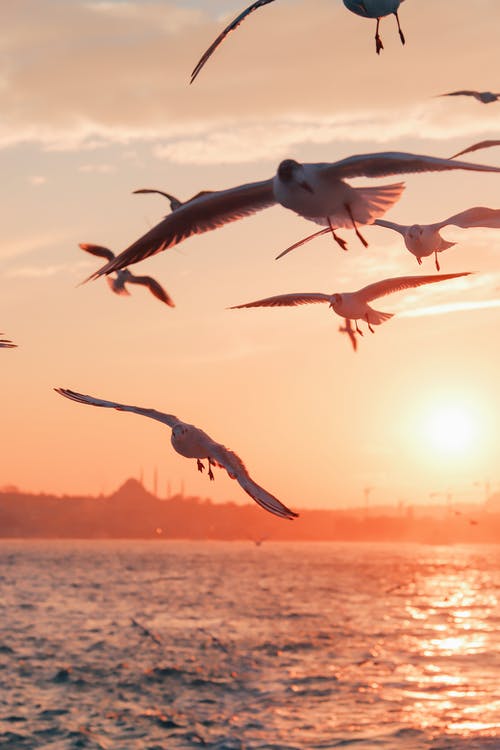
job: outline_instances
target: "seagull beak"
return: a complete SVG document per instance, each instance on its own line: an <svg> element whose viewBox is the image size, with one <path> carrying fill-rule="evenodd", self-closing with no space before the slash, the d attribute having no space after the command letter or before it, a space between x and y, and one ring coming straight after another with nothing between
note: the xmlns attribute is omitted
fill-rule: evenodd
<svg viewBox="0 0 500 750"><path fill-rule="evenodd" d="M313 189L308 182L304 181L303 181L299 183L300 187L301 187L307 191L312 194L314 194L314 190Z"/></svg>

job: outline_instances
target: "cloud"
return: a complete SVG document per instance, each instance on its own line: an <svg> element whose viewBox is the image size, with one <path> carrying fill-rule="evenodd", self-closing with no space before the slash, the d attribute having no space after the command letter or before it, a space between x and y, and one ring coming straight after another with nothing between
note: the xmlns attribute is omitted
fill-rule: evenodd
<svg viewBox="0 0 500 750"><path fill-rule="evenodd" d="M431 316L445 314L453 312L480 310L495 308L500 307L500 299L490 299L488 300L454 302L420 308L412 310L403 311L397 315L400 317L414 317Z"/></svg>
<svg viewBox="0 0 500 750"><path fill-rule="evenodd" d="M29 183L34 186L39 186L43 185L47 183L47 179L45 176L37 175L32 175L34 176L29 176L28 179Z"/></svg>
<svg viewBox="0 0 500 750"><path fill-rule="evenodd" d="M189 73L202 51L220 30L222 22L198 10L170 2L97 2L46 0L18 0L3 9L4 38L0 60L0 147L33 141L51 149L93 149L110 143L129 144L137 140L153 142L157 156L179 162L215 163L274 157L302 143L320 144L339 140L384 142L409 137L448 140L454 137L481 138L498 132L498 108L467 100L432 99L432 94L481 82L489 86L484 73L492 68L491 49L495 49L500 10L485 0L478 0L473 18L475 39L482 39L472 53L470 4L455 2L453 12L454 35L441 32L450 24L449 9L431 0L405 5L401 14L409 44L403 49L388 18L382 25L386 50L378 59L373 50L373 23L357 17L330 0L302 0L293 4L274 3L256 13L222 45L194 85L188 86ZM436 67L434 60L453 58L453 66ZM353 82L363 80L363 97Z"/></svg>

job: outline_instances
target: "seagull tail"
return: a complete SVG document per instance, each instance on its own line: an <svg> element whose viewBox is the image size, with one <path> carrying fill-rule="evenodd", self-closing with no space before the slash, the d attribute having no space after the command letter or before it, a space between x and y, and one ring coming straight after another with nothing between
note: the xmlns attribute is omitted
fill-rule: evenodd
<svg viewBox="0 0 500 750"><path fill-rule="evenodd" d="M372 308L368 308L370 309L369 316L369 323L372 325L379 325L385 322L393 317L395 315L392 313L388 313L376 310Z"/></svg>

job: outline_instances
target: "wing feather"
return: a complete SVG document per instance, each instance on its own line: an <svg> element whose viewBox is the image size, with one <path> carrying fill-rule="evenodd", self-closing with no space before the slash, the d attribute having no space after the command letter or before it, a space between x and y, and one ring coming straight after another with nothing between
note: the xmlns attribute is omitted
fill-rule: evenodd
<svg viewBox="0 0 500 750"><path fill-rule="evenodd" d="M431 275L409 276L395 277L376 282L361 289L356 292L359 297L360 301L367 303L373 300L404 289L417 287L428 284L469 275L469 272L462 273Z"/></svg>
<svg viewBox="0 0 500 750"><path fill-rule="evenodd" d="M339 179L359 177L381 177L399 174L460 169L471 171L500 172L500 167L482 165L449 159L401 152L381 152L371 154L355 155L334 163L315 165L322 168L327 177L330 176L334 179Z"/></svg>
<svg viewBox="0 0 500 750"><path fill-rule="evenodd" d="M454 159L459 156L472 152L483 149L491 147L500 146L500 140L485 140L472 145L455 154L449 158Z"/></svg>
<svg viewBox="0 0 500 750"><path fill-rule="evenodd" d="M399 224L385 220L381 219L377 219L372 223L375 225L390 229L394 231L398 232L403 235L408 228L408 226Z"/></svg>
<svg viewBox="0 0 500 750"><path fill-rule="evenodd" d="M237 309L255 307L268 307L291 306L295 306L304 304L324 302L330 302L331 295L320 293L290 293L266 298L252 302L230 307L229 309Z"/></svg>
<svg viewBox="0 0 500 750"><path fill-rule="evenodd" d="M257 0L243 11L224 29L210 46L204 53L192 71L190 83L192 84L200 72L203 67L218 47L224 40L229 33L237 28L247 16L259 8L273 1L274 0Z"/></svg>
<svg viewBox="0 0 500 750"><path fill-rule="evenodd" d="M127 280L127 283L137 284L146 286L153 295L161 301L171 307L175 307L175 304L167 292L156 280L149 276L137 276L132 274Z"/></svg>
<svg viewBox="0 0 500 750"><path fill-rule="evenodd" d="M79 247L83 250L97 256L105 258L109 261L113 260L115 257L114 253L109 249L103 246L93 244L85 243L79 243Z"/></svg>
<svg viewBox="0 0 500 750"><path fill-rule="evenodd" d="M437 224L437 228L441 228L445 226L452 225L462 228L474 228L472 227L500 229L500 209L493 209L485 207L473 207L457 214Z"/></svg>
<svg viewBox="0 0 500 750"><path fill-rule="evenodd" d="M252 480L242 460L234 452L230 451L223 445L210 441L210 458L218 465L223 467L228 473L230 477L236 479L245 492L259 505L269 512L282 518L293 519L299 515L292 511L283 504L275 497L257 484Z"/></svg>
<svg viewBox="0 0 500 750"><path fill-rule="evenodd" d="M53 389L61 395L71 400L85 404L102 407L113 408L122 411L127 411L139 414L163 423L171 427L180 422L178 418L173 415L164 413L151 409L118 403L101 399L91 396L78 393L68 389L60 388Z"/></svg>
<svg viewBox="0 0 500 750"><path fill-rule="evenodd" d="M272 188L272 179L260 182L247 184L228 190L203 193L180 206L114 259L90 276L88 281L128 266L178 244L194 234L200 234L253 214L276 203Z"/></svg>

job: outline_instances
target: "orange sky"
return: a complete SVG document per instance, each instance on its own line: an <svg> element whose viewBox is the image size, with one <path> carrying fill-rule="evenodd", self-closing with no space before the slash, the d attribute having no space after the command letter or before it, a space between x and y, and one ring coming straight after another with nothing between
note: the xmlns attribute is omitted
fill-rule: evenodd
<svg viewBox="0 0 500 750"><path fill-rule="evenodd" d="M273 294L297 291L350 291L387 276L418 273L420 269L397 235L376 227L363 230L371 245L366 250L347 232L350 252L343 254L327 236L276 262L277 253L315 227L280 206L186 242L133 268L158 277L177 303L173 311L135 287L130 298L112 296L103 280L76 288L99 264L76 247L83 240L122 250L161 218L169 206L158 196L131 196L136 187L157 187L187 198L202 189L217 189L271 176L282 158L328 162L356 153L397 150L446 156L477 140L500 137L500 102L486 106L468 98L435 99L433 95L460 88L499 91L498 56L499 3L493 0L467 1L406 0L399 13L408 44L402 49L392 17L381 24L385 49L379 58L374 53L374 24L349 13L338 0L282 0L257 11L220 49L192 87L187 84L194 63L225 22L243 7L243 2L56 2L52 0L19 0L3 10L5 37L0 58L0 141L2 226L0 327L20 348L2 351L2 447L0 481L27 489L66 493L111 491L123 479L143 470L150 486L156 465L162 493L169 478L173 488L222 500L247 501L241 489L220 471L212 484L170 448L170 431L141 417L72 404L52 392L54 386L170 412L197 425L241 455L254 479L292 508L360 504L365 486L373 487L372 502L429 502L429 492L452 490L464 501L484 498L477 482L498 482L500 460L499 231L446 229L442 234L460 244L440 256L444 272L475 271L473 277L383 299L380 310L409 312L450 303L485 303L480 307L447 313L396 317L362 340L356 356L337 330L341 320L324 307L228 311L226 307ZM406 191L386 218L404 223L437 221L476 204L499 208L499 175L457 173L405 176ZM428 421L441 405L467 414L471 444L453 452L433 442ZM475 160L500 166L500 149L474 153ZM435 272L430 258L420 271Z"/></svg>

